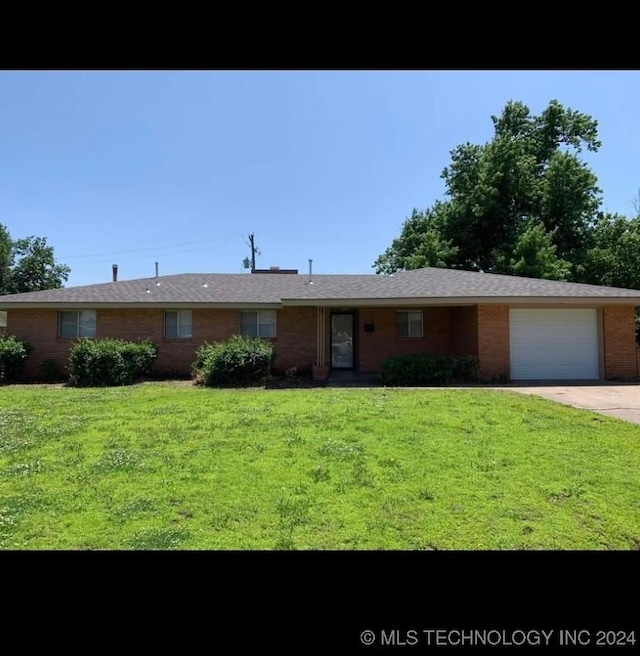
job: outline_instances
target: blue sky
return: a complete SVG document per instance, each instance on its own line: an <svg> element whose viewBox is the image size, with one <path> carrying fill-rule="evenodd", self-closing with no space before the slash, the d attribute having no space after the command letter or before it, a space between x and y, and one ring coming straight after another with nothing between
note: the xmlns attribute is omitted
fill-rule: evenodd
<svg viewBox="0 0 640 656"><path fill-rule="evenodd" d="M449 151L462 142L484 143L492 137L491 114L499 114L508 100L520 100L538 114L552 99L597 118L603 146L598 153L583 155L599 178L605 210L630 214L640 183L640 71L0 71L0 220L15 238L34 235L47 237L58 258L73 268L67 286L110 281L112 263L119 263L121 280L153 275L156 260L162 274L194 272L243 272L247 235L254 231L259 249L258 266L307 269L310 257L316 273L373 273L372 264L398 234L412 207L425 208L445 194L440 172L449 162Z"/></svg>

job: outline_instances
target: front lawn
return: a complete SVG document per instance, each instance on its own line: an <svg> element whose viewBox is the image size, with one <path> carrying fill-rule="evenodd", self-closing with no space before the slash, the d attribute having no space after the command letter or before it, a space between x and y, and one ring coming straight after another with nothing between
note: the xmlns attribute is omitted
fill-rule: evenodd
<svg viewBox="0 0 640 656"><path fill-rule="evenodd" d="M59 386L11 386L0 388L0 549L8 549L542 549L639 549L640 539L640 426L533 397L493 390L391 390L383 389L215 390L170 383L151 383L130 387L102 389L76 389Z"/></svg>

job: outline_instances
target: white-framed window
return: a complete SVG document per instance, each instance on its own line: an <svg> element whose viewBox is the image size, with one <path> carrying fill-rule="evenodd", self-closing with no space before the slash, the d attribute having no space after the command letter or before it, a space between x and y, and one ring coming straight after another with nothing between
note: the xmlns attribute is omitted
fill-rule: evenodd
<svg viewBox="0 0 640 656"><path fill-rule="evenodd" d="M423 311L397 311L397 333L398 337L404 337L419 338L423 337Z"/></svg>
<svg viewBox="0 0 640 656"><path fill-rule="evenodd" d="M186 339L192 337L192 310L180 310L178 311L165 311L164 320L164 337L171 339Z"/></svg>
<svg viewBox="0 0 640 656"><path fill-rule="evenodd" d="M244 337L276 338L276 310L260 310L258 311L241 311L241 335Z"/></svg>
<svg viewBox="0 0 640 656"><path fill-rule="evenodd" d="M63 339L96 338L97 315L96 310L81 310L79 311L58 311L58 338Z"/></svg>

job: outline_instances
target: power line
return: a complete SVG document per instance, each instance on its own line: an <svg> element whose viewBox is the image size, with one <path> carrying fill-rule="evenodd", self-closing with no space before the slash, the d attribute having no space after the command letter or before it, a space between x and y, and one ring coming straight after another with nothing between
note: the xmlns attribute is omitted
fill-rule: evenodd
<svg viewBox="0 0 640 656"><path fill-rule="evenodd" d="M213 244L220 244L220 241L213 241L205 242L201 241L186 242L184 243L164 246L148 247L136 249L131 249L123 251L118 251L107 253L103 252L99 253L65 256L55 256L61 260L65 260L85 258L110 258L124 254L134 254L142 252L169 250L179 249L186 246L197 245L201 248L208 248Z"/></svg>
<svg viewBox="0 0 640 656"><path fill-rule="evenodd" d="M192 248L182 249L178 251L165 253L165 255L169 257L201 251L211 251L211 246L200 246ZM129 254L129 255L117 257L118 262L139 261L143 260L143 257L135 254ZM92 258L91 263L95 263L112 262L113 259L116 259L115 256L109 255L103 255ZM65 260L60 257L61 262Z"/></svg>

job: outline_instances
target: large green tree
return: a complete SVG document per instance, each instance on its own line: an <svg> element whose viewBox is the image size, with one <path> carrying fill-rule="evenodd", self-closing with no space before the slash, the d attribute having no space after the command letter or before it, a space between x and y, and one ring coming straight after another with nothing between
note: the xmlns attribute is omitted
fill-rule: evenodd
<svg viewBox="0 0 640 656"><path fill-rule="evenodd" d="M9 233L5 226L0 223L0 294L9 293L11 276L12 250L12 241Z"/></svg>
<svg viewBox="0 0 640 656"><path fill-rule="evenodd" d="M610 286L640 289L640 216L630 219L618 214L601 213L594 224L584 264L584 271L582 276L585 282Z"/></svg>
<svg viewBox="0 0 640 656"><path fill-rule="evenodd" d="M68 278L70 273L69 266L56 262L53 247L48 245L46 238L32 236L15 240L10 235L6 227L0 223L0 295L60 288Z"/></svg>
<svg viewBox="0 0 640 656"><path fill-rule="evenodd" d="M587 115L564 107L554 99L540 115L533 115L522 102L508 102L499 117L493 116L494 135L491 141L481 145L464 143L451 151L451 163L443 170L447 199L422 212L416 210L405 223L401 235L374 263L377 272L385 273L422 266L445 266L558 279L581 280L592 226L601 201L597 179L580 156L581 150L596 151L601 146L597 133L597 122Z"/></svg>
<svg viewBox="0 0 640 656"><path fill-rule="evenodd" d="M414 209L410 217L405 220L400 237L394 240L390 248L376 261L377 273L393 273L394 271L421 268L429 266L444 267L451 266L455 260L458 248L451 245L451 241L443 237L448 204L437 202L433 207L423 211Z"/></svg>

